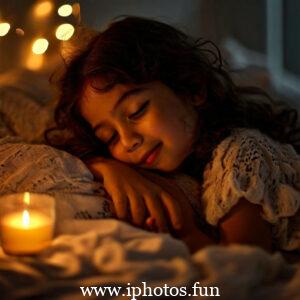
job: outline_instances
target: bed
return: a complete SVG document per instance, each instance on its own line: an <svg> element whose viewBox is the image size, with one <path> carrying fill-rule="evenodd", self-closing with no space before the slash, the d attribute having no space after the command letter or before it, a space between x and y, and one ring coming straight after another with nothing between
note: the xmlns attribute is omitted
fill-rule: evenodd
<svg viewBox="0 0 300 300"><path fill-rule="evenodd" d="M191 255L184 243L166 234L154 233L137 228L114 218L110 210L110 200L101 182L97 182L83 163L76 157L43 144L43 130L52 122L53 106L48 81L42 75L22 70L16 70L0 76L0 195L29 191L37 193L46 193L55 197L57 221L55 238L49 246L36 256L16 257L6 255L0 246L0 285L1 299L80 299L90 292L90 298L117 299L140 299L139 292L146 292L148 298L162 299L173 293L173 299L195 299L209 295L212 291L222 299L300 299L300 254L276 252L271 255L257 247L237 245L227 247L214 245L204 248ZM187 177L178 175L175 179L170 179L192 197L195 186L187 182ZM108 287L115 287L120 293L109 294ZM152 296L149 296L148 288L152 288ZM204 289L204 287L215 287L215 290Z"/></svg>

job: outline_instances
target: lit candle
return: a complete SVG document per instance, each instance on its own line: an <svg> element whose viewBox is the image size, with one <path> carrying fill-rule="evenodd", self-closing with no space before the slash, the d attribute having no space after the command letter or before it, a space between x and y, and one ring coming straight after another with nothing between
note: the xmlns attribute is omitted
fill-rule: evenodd
<svg viewBox="0 0 300 300"><path fill-rule="evenodd" d="M9 213L3 216L0 223L1 241L3 249L7 254L18 255L27 255L34 254L45 248L48 245L52 238L54 229L54 220L48 215L36 209L30 207L30 203L27 197L30 193L25 193L23 202L25 209Z"/></svg>

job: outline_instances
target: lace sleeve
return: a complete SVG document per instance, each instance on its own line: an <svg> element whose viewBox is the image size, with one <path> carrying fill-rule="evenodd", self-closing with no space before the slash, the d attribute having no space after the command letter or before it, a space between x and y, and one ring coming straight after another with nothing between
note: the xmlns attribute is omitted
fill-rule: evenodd
<svg viewBox="0 0 300 300"><path fill-rule="evenodd" d="M235 129L234 133L218 145L214 152L212 161L207 165L204 173L203 194L203 208L208 224L217 225L219 220L243 197L254 204L258 204L262 206L262 217L269 222L273 224L277 223L285 218L295 215L300 205L300 184L299 180L300 172L300 159L292 146L278 143L254 129Z"/></svg>

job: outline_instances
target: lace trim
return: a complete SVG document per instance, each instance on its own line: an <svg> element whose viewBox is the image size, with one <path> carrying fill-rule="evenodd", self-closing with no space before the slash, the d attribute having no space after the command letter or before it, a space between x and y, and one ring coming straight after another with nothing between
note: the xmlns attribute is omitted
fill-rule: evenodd
<svg viewBox="0 0 300 300"><path fill-rule="evenodd" d="M291 145L287 145L281 144L264 135L257 130L240 128L235 130L233 134L225 139L214 151L212 160L206 167L204 172L203 193L202 205L207 222L216 226L221 218L228 213L231 208L243 197L252 203L262 205L262 217L269 222L274 225L274 233L277 239L282 241L283 246L288 244L288 236L291 236L291 232L296 230L287 226L288 218L293 216L299 211L300 201L300 158ZM300 238L298 241L298 247L300 247Z"/></svg>

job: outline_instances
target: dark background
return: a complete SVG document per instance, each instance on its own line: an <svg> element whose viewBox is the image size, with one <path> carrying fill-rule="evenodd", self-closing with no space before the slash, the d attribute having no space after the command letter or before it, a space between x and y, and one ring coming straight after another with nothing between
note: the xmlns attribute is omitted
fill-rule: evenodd
<svg viewBox="0 0 300 300"><path fill-rule="evenodd" d="M100 31L114 18L121 15L135 15L158 19L166 22L179 28L193 36L210 39L221 47L232 68L246 71L241 74L242 82L258 84L267 89L272 89L290 99L297 105L300 92L300 33L300 1L294 0L157 0L111 0L51 1L56 9L62 4L79 2L81 10L81 20L71 17L63 19L56 14L56 10L48 17L42 20L35 20L31 13L34 6L43 0L0 0L0 21L6 21L11 23L12 28L6 36L0 38L0 74L12 69L24 67L24 61L26 54L26 46L35 36L42 35L47 37L50 43L47 53L47 62L41 71L51 73L56 65L61 52L61 44L53 37L56 26L63 22L80 23ZM25 35L21 37L15 33L17 27L24 29Z"/></svg>

